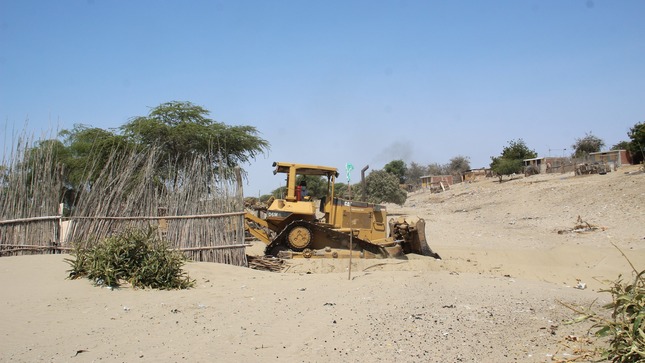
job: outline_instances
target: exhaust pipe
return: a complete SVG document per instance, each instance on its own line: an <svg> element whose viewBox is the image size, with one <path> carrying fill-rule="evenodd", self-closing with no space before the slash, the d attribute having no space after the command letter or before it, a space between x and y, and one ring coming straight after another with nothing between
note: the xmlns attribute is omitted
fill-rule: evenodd
<svg viewBox="0 0 645 363"><path fill-rule="evenodd" d="M362 169L361 170L361 176L362 192L362 196L361 201L366 202L366 187L365 176L365 172L369 167L369 165L367 165Z"/></svg>

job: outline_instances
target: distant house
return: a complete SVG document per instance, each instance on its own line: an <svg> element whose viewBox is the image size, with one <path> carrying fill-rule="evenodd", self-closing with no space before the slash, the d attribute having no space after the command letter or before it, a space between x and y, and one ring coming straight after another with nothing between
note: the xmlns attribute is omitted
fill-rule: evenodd
<svg viewBox="0 0 645 363"><path fill-rule="evenodd" d="M525 168L532 166L536 168L539 173L545 173L560 172L562 166L566 164L567 158L559 157L536 157L538 158L524 159L523 162Z"/></svg>
<svg viewBox="0 0 645 363"><path fill-rule="evenodd" d="M422 188L431 189L440 188L442 183L445 188L453 184L453 175L442 175L434 176L430 175L428 176L421 176L421 182Z"/></svg>
<svg viewBox="0 0 645 363"><path fill-rule="evenodd" d="M589 161L592 163L608 163L613 164L616 166L626 165L630 165L632 160L630 153L626 150L609 150L611 151L594 152L589 154Z"/></svg>
<svg viewBox="0 0 645 363"><path fill-rule="evenodd" d="M491 169L481 168L477 169L472 169L468 170L463 173L463 181L466 182L472 182L489 177L492 177L492 173Z"/></svg>

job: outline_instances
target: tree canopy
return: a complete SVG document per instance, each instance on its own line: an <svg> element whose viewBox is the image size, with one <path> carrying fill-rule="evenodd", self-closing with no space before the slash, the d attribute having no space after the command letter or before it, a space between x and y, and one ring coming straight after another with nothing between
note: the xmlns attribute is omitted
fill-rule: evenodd
<svg viewBox="0 0 645 363"><path fill-rule="evenodd" d="M513 160L521 160L533 158L537 157L537 153L533 150L529 149L524 140L520 138L517 140L513 140L509 141L509 145L503 148L502 152L501 157Z"/></svg>
<svg viewBox="0 0 645 363"><path fill-rule="evenodd" d="M460 155L459 155L450 159L449 163L448 163L447 167L449 174L461 174L466 171L471 169L470 164L469 157Z"/></svg>
<svg viewBox="0 0 645 363"><path fill-rule="evenodd" d="M521 139L509 141L509 145L503 148L501 155L497 157L491 157L491 165L490 163L491 170L497 174L501 183L503 176L521 172L523 167L523 160L537 157L537 153L533 150L529 149L525 142Z"/></svg>
<svg viewBox="0 0 645 363"><path fill-rule="evenodd" d="M629 150L634 158L633 162L642 162L645 158L645 122L639 122L629 129L628 136L631 138Z"/></svg>
<svg viewBox="0 0 645 363"><path fill-rule="evenodd" d="M144 152L154 149L156 158L156 169L154 174L158 185L177 183L179 170L195 158L205 158L213 168L240 166L260 154L269 150L269 143L258 136L257 128L250 126L230 126L208 118L209 111L200 106L187 102L171 101L152 108L147 116L134 117L129 122L117 129L106 130L85 125L76 125L71 129L61 131L58 139L45 140L38 143L34 149L51 152L57 164L62 165L64 182L67 195L84 188L89 188L110 160L112 168L120 160L131 163L133 159L125 156L134 152Z"/></svg>
<svg viewBox="0 0 645 363"><path fill-rule="evenodd" d="M62 144L57 140L49 140L48 142L60 143L57 152L59 156L59 160L65 167L65 173L64 177L69 187L77 186L85 182L91 182L95 180L108 160L115 154L122 153L134 150L136 146L128 141L124 136L119 135L112 131L80 124L76 124L71 130L64 130L59 133L63 140Z"/></svg>
<svg viewBox="0 0 645 363"><path fill-rule="evenodd" d="M406 177L407 177L408 184L415 186L419 186L421 183L421 177L426 176L428 171L427 167L425 167L415 162L411 162L409 168L408 168Z"/></svg>
<svg viewBox="0 0 645 363"><path fill-rule="evenodd" d="M403 160L394 160L384 165L384 170L389 173L395 175L398 179L400 184L406 183L407 165Z"/></svg>
<svg viewBox="0 0 645 363"><path fill-rule="evenodd" d="M438 163L435 162L428 165L426 169L428 175L443 175L448 174L447 167Z"/></svg>
<svg viewBox="0 0 645 363"><path fill-rule="evenodd" d="M611 149L612 150L630 150L631 146L631 143L628 141L620 141L612 146Z"/></svg>
<svg viewBox="0 0 645 363"><path fill-rule="evenodd" d="M395 175L384 170L374 170L365 177L366 187L367 201L371 203L383 203L388 202L403 205L407 198L407 193L399 187L399 180ZM362 191L358 187L355 195L360 195Z"/></svg>
<svg viewBox="0 0 645 363"><path fill-rule="evenodd" d="M156 146L161 146L163 151L162 162L168 165L176 164L181 165L189 158L197 154L207 157L211 160L213 164L220 163L228 167L240 165L248 162L258 155L267 151L270 143L259 137L257 129L252 126L230 126L208 118L210 112L202 107L186 102L172 101L160 105L152 109L147 116L140 116L132 118L129 122L121 127L124 136L136 144L147 147Z"/></svg>
<svg viewBox="0 0 645 363"><path fill-rule="evenodd" d="M599 152L605 145L604 141L591 133L586 133L583 138L577 138L575 143L572 145L573 151L574 149L573 156L574 157L578 158L585 157L593 152Z"/></svg>
<svg viewBox="0 0 645 363"><path fill-rule="evenodd" d="M502 157L494 158L491 164L491 168L498 176L500 184L504 175L509 175L521 172L523 167L523 163L522 160L516 159L512 159Z"/></svg>

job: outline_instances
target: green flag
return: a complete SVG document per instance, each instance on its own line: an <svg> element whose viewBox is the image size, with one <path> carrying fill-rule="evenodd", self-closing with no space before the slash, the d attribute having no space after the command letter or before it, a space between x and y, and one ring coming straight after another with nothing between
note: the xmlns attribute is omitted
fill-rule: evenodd
<svg viewBox="0 0 645 363"><path fill-rule="evenodd" d="M346 163L346 172L348 185L351 180L351 176L350 174L354 167L351 163Z"/></svg>

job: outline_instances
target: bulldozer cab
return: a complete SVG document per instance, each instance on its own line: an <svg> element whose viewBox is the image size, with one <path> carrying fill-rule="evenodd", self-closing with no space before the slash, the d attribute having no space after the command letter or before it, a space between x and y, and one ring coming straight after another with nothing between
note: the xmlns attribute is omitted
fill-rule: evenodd
<svg viewBox="0 0 645 363"><path fill-rule="evenodd" d="M298 176L306 176L325 177L327 180L327 198L333 197L333 190L335 182L335 178L339 175L337 169L332 167L302 164L279 162L274 162L273 165L275 167L274 174L282 173L287 174L286 179L286 196L283 198L288 202L294 202L305 201L305 196L301 183L297 183Z"/></svg>
<svg viewBox="0 0 645 363"><path fill-rule="evenodd" d="M301 220L312 221L316 220L316 202L312 196L308 195L305 185L299 181L299 177L313 176L318 178L323 177L327 179L327 188L326 195L322 197L320 202L323 206L326 200L333 199L335 179L338 175L337 169L332 167L282 162L274 162L274 174L286 174L286 187L285 194L282 198L273 200L267 208L266 217L266 221L272 230L280 230L289 223L295 220Z"/></svg>

